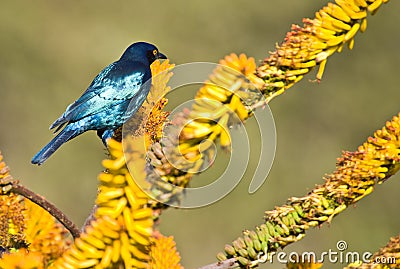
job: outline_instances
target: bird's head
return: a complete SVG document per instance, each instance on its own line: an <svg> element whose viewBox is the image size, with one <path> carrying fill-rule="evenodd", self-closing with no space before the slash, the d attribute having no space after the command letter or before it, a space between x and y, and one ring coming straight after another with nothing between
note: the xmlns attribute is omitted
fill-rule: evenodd
<svg viewBox="0 0 400 269"><path fill-rule="evenodd" d="M129 59L139 61L143 61L147 59L149 63L150 64L151 64L157 59L167 59L167 56L161 53L155 45L149 43L143 42L136 42L129 46L125 51L121 57L121 59Z"/></svg>

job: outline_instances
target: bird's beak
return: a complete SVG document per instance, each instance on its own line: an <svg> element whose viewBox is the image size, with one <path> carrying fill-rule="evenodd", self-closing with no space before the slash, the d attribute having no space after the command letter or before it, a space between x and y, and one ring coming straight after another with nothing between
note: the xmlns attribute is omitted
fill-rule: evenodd
<svg viewBox="0 0 400 269"><path fill-rule="evenodd" d="M160 52L158 54L158 59L167 59L167 56Z"/></svg>

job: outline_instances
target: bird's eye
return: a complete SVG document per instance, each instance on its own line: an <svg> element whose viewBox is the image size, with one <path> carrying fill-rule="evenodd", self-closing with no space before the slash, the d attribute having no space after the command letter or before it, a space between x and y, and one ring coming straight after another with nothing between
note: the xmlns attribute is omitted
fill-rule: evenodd
<svg viewBox="0 0 400 269"><path fill-rule="evenodd" d="M158 51L157 50L153 50L153 54L155 57L158 53Z"/></svg>

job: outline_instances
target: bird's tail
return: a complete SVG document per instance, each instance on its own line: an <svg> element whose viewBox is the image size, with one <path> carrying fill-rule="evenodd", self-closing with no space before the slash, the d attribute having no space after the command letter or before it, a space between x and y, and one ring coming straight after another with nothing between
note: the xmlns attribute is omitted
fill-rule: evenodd
<svg viewBox="0 0 400 269"><path fill-rule="evenodd" d="M67 125L65 128L44 147L32 158L31 163L34 164L40 165L46 161L61 145L80 134L81 133L78 128L73 128L76 126L71 125Z"/></svg>

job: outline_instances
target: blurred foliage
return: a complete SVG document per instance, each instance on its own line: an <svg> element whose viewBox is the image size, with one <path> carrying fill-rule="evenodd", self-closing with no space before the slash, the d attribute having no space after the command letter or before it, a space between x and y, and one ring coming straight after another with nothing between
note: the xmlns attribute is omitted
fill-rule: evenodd
<svg viewBox="0 0 400 269"><path fill-rule="evenodd" d="M327 1L297 1L293 0L275 1L165 1L90 1L74 2L39 0L34 2L5 0L0 10L0 88L2 104L0 108L0 146L16 178L23 178L26 185L55 203L78 224L83 223L94 202L97 182L92 177L101 170L100 162L106 154L102 144L93 133L85 135L67 144L43 166L38 168L30 164L30 159L52 136L48 128L51 122L63 112L66 106L82 93L99 70L119 57L123 50L134 41L145 40L153 42L177 64L195 61L207 61L216 62L229 52L243 52L260 60L281 41L292 23L300 23L302 17L309 17ZM392 1L370 19L367 32L357 36L354 51L345 50L331 59L327 65L322 83L312 83L307 79L315 79L311 74L270 105L276 121L278 140L276 158L268 180L256 194L246 196L249 181L257 163L254 157L242 183L225 199L208 207L194 210L167 210L162 219L161 228L164 234L173 234L183 259L183 266L190 268L214 261L214 255L241 230L258 224L263 211L285 201L287 197L300 195L322 181L320 176L333 170L335 157L343 150L353 150L387 120L398 113L399 92L396 79L400 55L397 51L400 37L396 23L400 2ZM305 239L286 250L302 251L335 249L337 240L346 240L352 251L373 251L386 244L387 238L398 233L400 219L396 218L400 198L397 194L400 184L397 176L377 189L374 194L338 217L332 225L311 231ZM252 130L256 125L251 119L248 123L249 132L254 135L253 145L257 146L257 132ZM224 167L214 167L216 173L220 173ZM278 264L267 268L282 268ZM342 268L340 264L328 268Z"/></svg>

